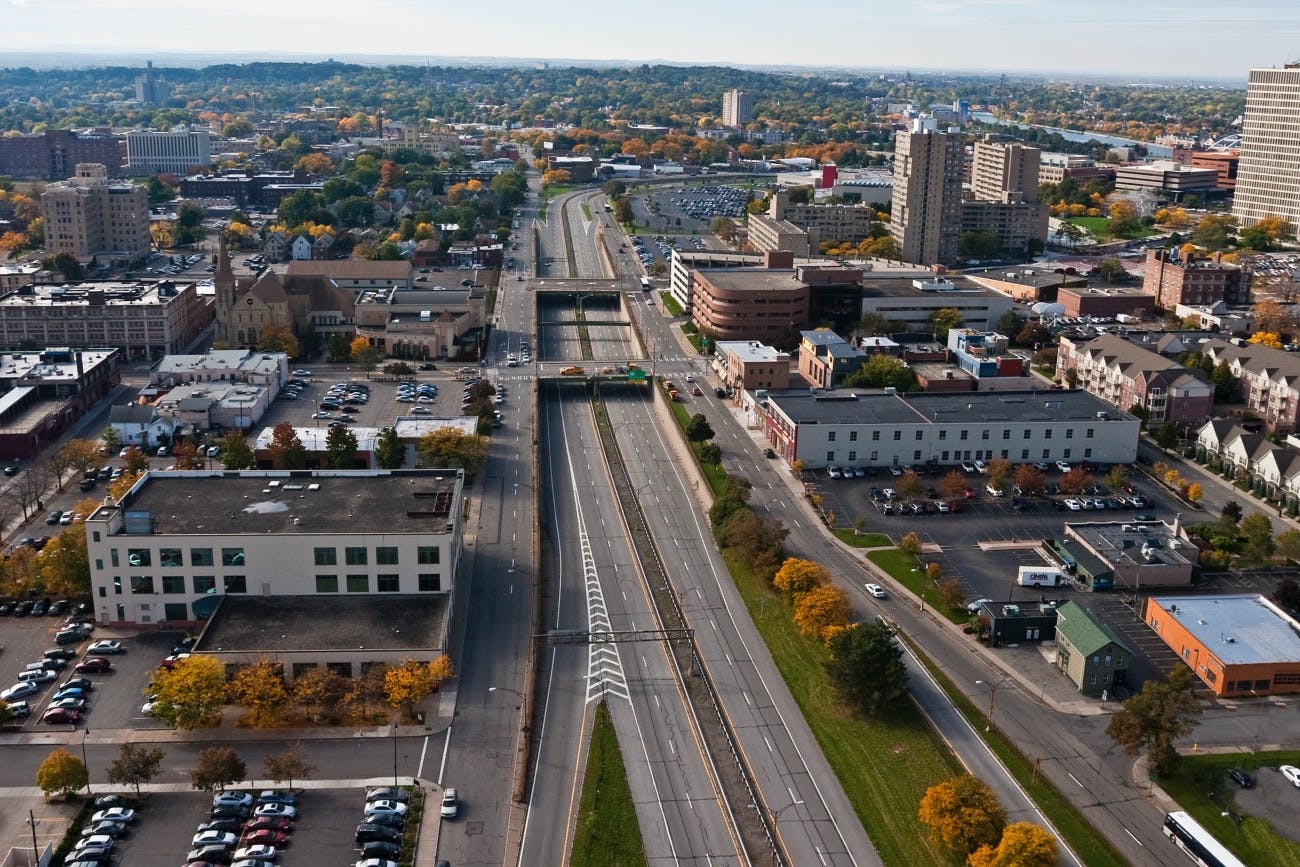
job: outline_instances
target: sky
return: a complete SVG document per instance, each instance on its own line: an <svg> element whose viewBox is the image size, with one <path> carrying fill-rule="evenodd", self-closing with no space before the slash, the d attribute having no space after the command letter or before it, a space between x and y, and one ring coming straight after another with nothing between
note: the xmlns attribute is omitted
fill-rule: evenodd
<svg viewBox="0 0 1300 867"><path fill-rule="evenodd" d="M78 53L158 57L162 65L184 61L175 55L191 53L189 64L202 65L223 54L264 59L331 56L480 57L654 61L755 66L801 66L880 70L1002 71L1245 82L1248 69L1300 60L1300 0L845 0L826 0L808 5L770 0L702 4L688 0L656 0L652 3L500 0L367 0L281 0L217 0L204 3L146 2L139 0L0 0L0 26L7 50L59 56Z"/></svg>

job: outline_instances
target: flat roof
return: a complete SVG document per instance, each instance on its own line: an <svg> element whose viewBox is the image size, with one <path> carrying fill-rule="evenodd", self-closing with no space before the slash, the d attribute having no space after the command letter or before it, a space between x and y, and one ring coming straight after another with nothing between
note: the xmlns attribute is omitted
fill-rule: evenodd
<svg viewBox="0 0 1300 867"><path fill-rule="evenodd" d="M197 652L332 651L428 649L441 647L449 597L445 594L400 595L396 594L332 594L311 596L257 596L225 595L193 651Z"/></svg>
<svg viewBox="0 0 1300 867"><path fill-rule="evenodd" d="M205 354L170 354L165 356L154 365L153 371L154 375L202 371L253 371L270 373L278 369L280 360L286 357L284 353L258 351L247 349L214 349Z"/></svg>
<svg viewBox="0 0 1300 867"><path fill-rule="evenodd" d="M789 355L771 346L755 341L718 341L716 345L719 352L736 356L739 360L746 363L757 362L775 362L781 360L789 360Z"/></svg>
<svg viewBox="0 0 1300 867"><path fill-rule="evenodd" d="M1169 596L1151 597L1151 601L1172 616L1202 644L1226 664L1300 663L1300 625L1258 593L1216 596Z"/></svg>
<svg viewBox="0 0 1300 867"><path fill-rule="evenodd" d="M796 278L796 269L732 268L705 269L697 275L698 279L706 281L719 289L749 292L770 291L803 292L808 286Z"/></svg>
<svg viewBox="0 0 1300 867"><path fill-rule="evenodd" d="M979 422L1038 423L1093 419L1100 421L1097 414L1104 411L1110 420L1137 420L1081 390L1065 390L895 394L861 392L849 389L821 394L798 391L770 393L768 399L797 424L898 424Z"/></svg>
<svg viewBox="0 0 1300 867"><path fill-rule="evenodd" d="M119 505L129 511L148 511L156 534L300 534L382 532L398 534L443 533L454 509L461 482L459 471L448 470L365 471L151 471Z"/></svg>
<svg viewBox="0 0 1300 867"><path fill-rule="evenodd" d="M328 447L328 436L330 429L326 424L319 426L294 426L294 432L308 452L326 452ZM349 426L348 429L356 436L359 452L374 451L381 430L375 427ZM273 439L274 427L265 427L260 431L254 445L254 451L268 449Z"/></svg>
<svg viewBox="0 0 1300 867"><path fill-rule="evenodd" d="M113 281L92 281L63 285L31 284L19 290L12 291L0 299L0 304L7 306L48 306L82 307L90 306L91 292L107 306L128 305L165 304L176 298L186 287L196 285L194 280L178 281L134 281L117 280Z"/></svg>
<svg viewBox="0 0 1300 867"><path fill-rule="evenodd" d="M1119 566L1168 565L1186 565L1190 560L1181 551L1194 549L1188 543L1175 537L1170 526L1160 521L1108 521L1104 522L1067 522L1067 526L1074 535L1091 547L1096 554Z"/></svg>
<svg viewBox="0 0 1300 867"><path fill-rule="evenodd" d="M42 352L0 354L0 378L8 379L15 378L48 382L64 380L74 382L118 353L117 349L104 349L68 350L49 348ZM77 358L81 359L82 373L77 370ZM67 354L69 360L51 360Z"/></svg>
<svg viewBox="0 0 1300 867"><path fill-rule="evenodd" d="M895 277L873 276L873 272L865 272L862 279L863 296L868 298L877 297L930 297L934 298L955 297L996 297L1002 294L978 284L961 275L947 275L941 280L918 276L914 273L902 275ZM916 287L913 282L918 280L930 285L938 287L934 292Z"/></svg>
<svg viewBox="0 0 1300 867"><path fill-rule="evenodd" d="M441 429L452 428L468 435L477 434L478 416L467 416L441 417L413 415L411 416L399 416L394 423L393 428L401 440L417 440L428 434Z"/></svg>

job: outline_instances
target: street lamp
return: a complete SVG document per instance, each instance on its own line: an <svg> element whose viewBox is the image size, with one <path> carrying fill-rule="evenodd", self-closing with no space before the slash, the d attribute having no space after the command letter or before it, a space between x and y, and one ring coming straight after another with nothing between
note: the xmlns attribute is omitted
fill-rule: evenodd
<svg viewBox="0 0 1300 867"><path fill-rule="evenodd" d="M526 700L524 695L520 691L506 687L490 686L487 692L492 693L502 691L510 693L517 697L522 701Z"/></svg>
<svg viewBox="0 0 1300 867"><path fill-rule="evenodd" d="M86 789L88 798L92 795L90 780L90 769L87 756L86 745L86 739L90 732L89 729L83 729L83 736L81 746L83 757L83 763L86 769L87 775Z"/></svg>
<svg viewBox="0 0 1300 867"><path fill-rule="evenodd" d="M984 685L989 687L990 697L988 716L985 729L986 733L990 731L995 711L995 701L997 688L1010 679L1010 675L1004 675L996 682L980 680L975 681L975 685Z"/></svg>

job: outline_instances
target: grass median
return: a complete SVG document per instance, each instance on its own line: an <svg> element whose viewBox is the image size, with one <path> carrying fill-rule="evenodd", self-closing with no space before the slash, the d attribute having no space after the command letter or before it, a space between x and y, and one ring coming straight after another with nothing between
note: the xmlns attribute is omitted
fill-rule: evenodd
<svg viewBox="0 0 1300 867"><path fill-rule="evenodd" d="M602 702L596 707L570 863L574 867L645 867L647 863L637 818L616 733L606 705Z"/></svg>
<svg viewBox="0 0 1300 867"><path fill-rule="evenodd" d="M834 535L842 541L854 547L865 548L878 548L892 546L893 542L887 534L881 533L860 532L853 529L845 529L841 528L833 530Z"/></svg>

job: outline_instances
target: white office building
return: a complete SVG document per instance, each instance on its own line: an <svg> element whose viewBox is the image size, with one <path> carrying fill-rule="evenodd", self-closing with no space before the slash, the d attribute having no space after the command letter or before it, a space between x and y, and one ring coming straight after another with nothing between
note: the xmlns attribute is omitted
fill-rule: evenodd
<svg viewBox="0 0 1300 867"><path fill-rule="evenodd" d="M193 130L182 126L170 131L137 130L126 133L128 172L137 176L169 173L184 176L190 174L194 168L211 165L209 132L205 130Z"/></svg>

